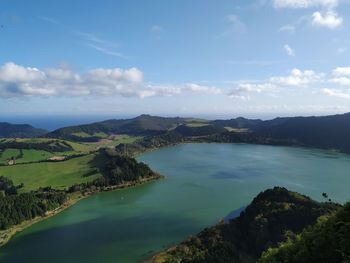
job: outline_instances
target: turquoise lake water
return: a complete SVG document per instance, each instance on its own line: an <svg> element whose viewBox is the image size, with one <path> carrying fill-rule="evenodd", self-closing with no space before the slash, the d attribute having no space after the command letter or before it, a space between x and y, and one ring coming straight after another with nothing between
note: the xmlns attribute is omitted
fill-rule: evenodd
<svg viewBox="0 0 350 263"><path fill-rule="evenodd" d="M239 144L185 144L144 154L137 159L150 165L152 169L166 176L166 179L133 188L98 194L83 200L54 217L36 224L17 235L4 247L0 249L0 262L70 263L83 262L120 263L139 262L156 252L176 243L208 226L214 224L232 211L248 204L261 191L272 186L284 186L291 190L306 194L318 200L322 200L322 192L327 192L331 199L340 202L350 201L350 156L333 152L310 149Z"/></svg>

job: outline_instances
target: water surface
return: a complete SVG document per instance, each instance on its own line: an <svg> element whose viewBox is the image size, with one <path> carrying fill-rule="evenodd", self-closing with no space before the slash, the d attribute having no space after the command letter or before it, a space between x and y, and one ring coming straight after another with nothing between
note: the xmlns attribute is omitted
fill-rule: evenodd
<svg viewBox="0 0 350 263"><path fill-rule="evenodd" d="M180 241L190 234L194 234L205 227L213 224L233 211L247 205L257 193L269 187L279 185L308 195L322 201L322 192L326 192L335 201L344 202L350 198L349 188L350 182L350 156L332 152L309 149L238 144L188 144L159 150L142 155L138 159L150 165L153 169L166 176L166 179L139 187L98 194L82 201L54 217L36 224L20 233L4 247L0 249L0 262L38 263L43 262L75 262L104 262L122 263L137 262L148 257L153 253Z"/></svg>

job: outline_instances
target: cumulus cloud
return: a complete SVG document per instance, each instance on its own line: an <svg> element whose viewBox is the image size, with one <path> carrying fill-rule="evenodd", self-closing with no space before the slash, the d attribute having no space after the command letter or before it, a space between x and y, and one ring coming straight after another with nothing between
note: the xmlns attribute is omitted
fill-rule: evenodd
<svg viewBox="0 0 350 263"><path fill-rule="evenodd" d="M346 76L350 76L350 67L337 67L337 68L333 70L333 75L337 77Z"/></svg>
<svg viewBox="0 0 350 263"><path fill-rule="evenodd" d="M231 98L245 100L249 100L250 98L249 94L254 93L261 93L266 91L270 91L276 89L275 85L271 83L263 83L259 84L251 83L242 83L235 87L236 88L230 90L228 94L229 97Z"/></svg>
<svg viewBox="0 0 350 263"><path fill-rule="evenodd" d="M252 94L262 94L273 95L283 91L283 90L294 91L301 89L311 89L313 93L322 93L328 96L345 99L350 99L350 67L338 67L327 73L317 72L313 70L303 70L296 68L292 69L289 74L282 76L273 76L265 80L259 81L238 83L234 88L230 89L227 95L231 98L245 100L249 100Z"/></svg>
<svg viewBox="0 0 350 263"><path fill-rule="evenodd" d="M99 68L91 70L83 74L77 73L69 69L55 68L44 70L40 70L36 68L26 67L10 62L0 67L0 97L5 98L28 96L108 96L116 95L127 97L136 97L143 98L155 96L171 96L187 94L221 94L221 89L214 87L200 85L193 83L175 86L163 85L145 84L143 72L136 68L124 69L117 68L111 69Z"/></svg>
<svg viewBox="0 0 350 263"><path fill-rule="evenodd" d="M319 7L336 7L340 1L336 0L273 0L273 4L275 8L291 8L298 9L302 8Z"/></svg>
<svg viewBox="0 0 350 263"><path fill-rule="evenodd" d="M340 0L273 0L273 6L278 9L287 8L296 9L319 8L323 11L316 11L306 20L310 22L312 26L317 27L324 27L330 29L335 29L340 27L343 23L343 18L338 14L336 10L338 5L340 4ZM294 32L296 29L287 25L287 27L281 27L280 31ZM305 21L305 17L300 19Z"/></svg>
<svg viewBox="0 0 350 263"><path fill-rule="evenodd" d="M321 81L323 78L324 74L320 73L316 73L315 71L311 70L305 70L303 71L299 69L295 68L291 72L288 76L272 77L269 79L270 83L281 86L289 86L300 87L305 86Z"/></svg>
<svg viewBox="0 0 350 263"><path fill-rule="evenodd" d="M326 13L322 14L322 13L318 11L313 13L312 18L312 24L313 26L322 27L326 27L330 29L334 29L340 27L343 23L343 18L338 15L337 12L336 12L332 10L328 10Z"/></svg>
<svg viewBox="0 0 350 263"><path fill-rule="evenodd" d="M332 76L334 77L329 80L332 83L343 86L350 86L350 67L338 67L332 71Z"/></svg>
<svg viewBox="0 0 350 263"><path fill-rule="evenodd" d="M289 75L285 76L277 76L271 77L265 81L260 83L242 83L237 86L231 90L228 96L232 98L249 99L251 93L266 93L277 92L283 89L288 87L297 88L307 87L316 83L323 82L325 75L322 73L317 73L312 70L301 70L296 68L291 71Z"/></svg>
<svg viewBox="0 0 350 263"><path fill-rule="evenodd" d="M287 44L285 46L284 44L284 49L286 52L288 56L295 56L295 50L292 48Z"/></svg>
<svg viewBox="0 0 350 263"><path fill-rule="evenodd" d="M321 91L325 94L329 96L345 99L350 99L350 91L349 89L347 90L331 89L325 88Z"/></svg>

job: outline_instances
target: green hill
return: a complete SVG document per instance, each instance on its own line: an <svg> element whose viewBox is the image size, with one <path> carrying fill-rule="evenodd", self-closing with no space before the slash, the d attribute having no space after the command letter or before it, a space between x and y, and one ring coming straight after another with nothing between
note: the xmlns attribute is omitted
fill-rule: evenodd
<svg viewBox="0 0 350 263"><path fill-rule="evenodd" d="M107 138L111 135L120 134L125 134L133 136L158 136L174 130L179 134L186 137L197 136L209 136L224 134L222 138L216 136L214 141L231 142L240 142L285 145L293 145L329 149L335 149L346 152L350 152L350 113L340 115L335 115L319 117L298 117L278 118L266 121L241 118L225 120L208 120L176 117L172 118L144 115L139 116L131 119L109 120L90 124L67 127L59 129L45 135L47 137L65 139L73 141L92 142L98 141L102 138Z"/></svg>
<svg viewBox="0 0 350 263"><path fill-rule="evenodd" d="M272 248L265 252L259 261L261 263L277 263L281 262L288 263L328 262L336 263L345 262L350 262L350 202L348 204L334 215L327 217L321 217L315 225L306 229L299 235L290 239L286 242L281 243L278 248Z"/></svg>
<svg viewBox="0 0 350 263"><path fill-rule="evenodd" d="M47 131L42 129L34 128L33 126L26 124L12 124L4 122L0 122L0 138L31 138L41 136L47 133Z"/></svg>
<svg viewBox="0 0 350 263"><path fill-rule="evenodd" d="M177 117L173 118L168 118L146 115L142 115L132 119L108 120L94 123L90 124L67 127L56 130L46 135L48 137L59 138L80 141L95 141L99 140L102 136L97 136L98 133L103 133L107 136L110 134L118 134L141 135L152 135L159 134L170 129L177 127L177 126L186 122L186 119Z"/></svg>
<svg viewBox="0 0 350 263"><path fill-rule="evenodd" d="M348 152L350 151L350 113L340 115L325 116L319 117L301 117L281 118L277 118L269 121L265 121L254 127L253 131L255 135L263 136L288 144L297 144L303 146L332 149L333 148Z"/></svg>
<svg viewBox="0 0 350 263"><path fill-rule="evenodd" d="M238 262L256 262L264 251L272 246L276 246L280 242L287 240L288 236L292 236L300 232L306 227L315 223L320 216L324 215L328 215L340 209L340 206L332 203L321 203L314 201L303 195L286 190L285 188L276 187L260 193L244 211L236 218L231 220L227 223L222 222L212 227L205 229L197 235L189 238L180 244L156 256L148 262L157 263L165 262L169 263L182 262L190 263L191 262L202 263L213 262L217 263ZM322 262L320 261L308 261L311 262Z"/></svg>

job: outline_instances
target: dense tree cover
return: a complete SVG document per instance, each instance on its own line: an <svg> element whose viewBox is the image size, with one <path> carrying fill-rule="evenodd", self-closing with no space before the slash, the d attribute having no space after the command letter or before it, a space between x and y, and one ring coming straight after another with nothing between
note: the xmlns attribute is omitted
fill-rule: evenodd
<svg viewBox="0 0 350 263"><path fill-rule="evenodd" d="M316 224L306 229L300 234L279 245L279 248L272 248L264 252L259 262L262 263L298 263L321 262L330 262L335 263L346 262L350 262L350 203L348 203L339 211L334 215L321 217Z"/></svg>
<svg viewBox="0 0 350 263"><path fill-rule="evenodd" d="M350 130L350 113L347 114L319 117L304 117L282 118L277 118L273 120L263 122L254 128L253 133L282 142L289 142L293 141L297 144L303 146L329 149L331 148L340 150L346 152L350 152L350 140L349 136Z"/></svg>
<svg viewBox="0 0 350 263"><path fill-rule="evenodd" d="M50 152L59 152L72 151L74 150L70 144L64 141L60 140L51 140L39 142L31 142L12 140L2 140L4 141L0 141L0 149L3 149L2 150L11 148L16 149L25 149L42 150Z"/></svg>
<svg viewBox="0 0 350 263"><path fill-rule="evenodd" d="M247 129L253 129L262 123L263 121L259 119L247 119L242 117L238 117L238 118L226 120L216 120L209 122L213 125L218 125L216 126L235 128L242 129L246 128Z"/></svg>
<svg viewBox="0 0 350 263"><path fill-rule="evenodd" d="M113 151L101 150L100 154L96 156L94 161L94 166L101 172L103 176L94 180L94 181L81 184L74 185L69 188L67 192L84 191L94 190L97 188L101 188L105 187L122 185L126 183L135 183L148 178L155 177L159 177L159 175L151 170L147 165L141 162L138 162L133 158L125 156L122 156Z"/></svg>
<svg viewBox="0 0 350 263"><path fill-rule="evenodd" d="M221 223L213 227L204 230L196 236L188 238L186 241L162 254L152 262L193 262L200 263L215 262L219 263L236 262L255 262L260 257L261 253L271 246L275 246L280 242L286 240L288 236L292 236L300 232L306 227L316 222L319 216L326 215L338 210L341 206L330 203L322 203L316 202L307 197L294 192L290 192L284 188L275 187L260 193L246 209L241 214L238 218L233 219L228 223Z"/></svg>
<svg viewBox="0 0 350 263"><path fill-rule="evenodd" d="M173 145L184 142L188 142L184 136L175 131L170 131L160 135L152 136L148 136L136 141L136 142L128 144L120 144L116 146L116 150L119 154L124 155L132 156L138 153L140 153L150 149L155 149L168 146Z"/></svg>
<svg viewBox="0 0 350 263"><path fill-rule="evenodd" d="M17 193L17 187L13 185L12 181L0 176L0 192L3 192L0 196L0 229L2 230L21 223L23 221L32 219L38 216L43 216L46 212L54 209L60 206L65 202L67 197L65 192L49 188L42 188L38 190L27 193Z"/></svg>
<svg viewBox="0 0 350 263"><path fill-rule="evenodd" d="M1 196L12 195L16 195L17 193L17 189L22 187L23 185L18 186L14 186L13 182L9 178L2 176L0 176L0 198Z"/></svg>
<svg viewBox="0 0 350 263"><path fill-rule="evenodd" d="M224 127L213 125L208 125L195 127L184 125L180 125L174 130L177 132L182 135L187 137L190 136L206 136L215 134L219 134L223 133L227 131Z"/></svg>
<svg viewBox="0 0 350 263"><path fill-rule="evenodd" d="M32 127L32 126L25 124L12 124L8 123L0 122L0 138L28 138L37 137L43 135L47 133L45 130Z"/></svg>

